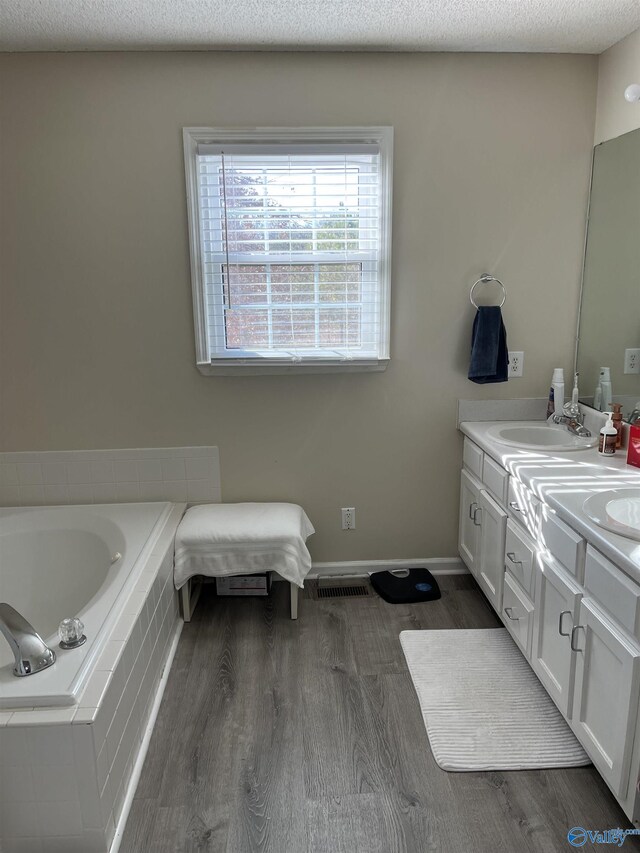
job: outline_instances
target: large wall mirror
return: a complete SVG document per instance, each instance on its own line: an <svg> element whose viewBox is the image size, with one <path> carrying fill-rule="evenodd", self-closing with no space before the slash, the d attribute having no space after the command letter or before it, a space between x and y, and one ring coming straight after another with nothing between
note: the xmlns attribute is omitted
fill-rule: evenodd
<svg viewBox="0 0 640 853"><path fill-rule="evenodd" d="M609 390L605 382L610 381L611 401L620 403L625 420L640 418L639 404L640 398L640 129L595 146L577 345L576 369L579 373L580 401L601 410L609 408L606 398Z"/></svg>

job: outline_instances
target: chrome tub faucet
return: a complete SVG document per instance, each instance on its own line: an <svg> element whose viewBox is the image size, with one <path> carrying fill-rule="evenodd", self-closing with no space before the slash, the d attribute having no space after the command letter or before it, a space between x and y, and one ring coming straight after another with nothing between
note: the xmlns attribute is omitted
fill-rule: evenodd
<svg viewBox="0 0 640 853"><path fill-rule="evenodd" d="M36 673L54 664L56 660L56 652L49 648L32 626L20 613L7 603L0 603L0 632L4 635L12 650L15 658L14 675L21 677Z"/></svg>

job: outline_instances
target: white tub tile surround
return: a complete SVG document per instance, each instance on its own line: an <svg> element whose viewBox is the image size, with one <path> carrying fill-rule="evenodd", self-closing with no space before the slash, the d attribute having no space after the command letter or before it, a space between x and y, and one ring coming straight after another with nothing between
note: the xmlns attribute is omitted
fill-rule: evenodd
<svg viewBox="0 0 640 853"><path fill-rule="evenodd" d="M82 451L0 452L0 506L29 506L75 504L127 503L140 501L217 502L221 501L219 454L217 446L117 449Z"/></svg>
<svg viewBox="0 0 640 853"><path fill-rule="evenodd" d="M106 853L109 849L122 814L135 763L141 759L141 749L164 671L170 662L182 624L173 583L174 534L186 505L175 505L154 547L135 589L130 595L77 705L72 708L5 711L0 713L0 850L4 853Z"/></svg>

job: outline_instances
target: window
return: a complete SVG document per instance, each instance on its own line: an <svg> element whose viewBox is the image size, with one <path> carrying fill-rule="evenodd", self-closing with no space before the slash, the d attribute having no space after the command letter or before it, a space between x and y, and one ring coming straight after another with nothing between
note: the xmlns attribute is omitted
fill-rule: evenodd
<svg viewBox="0 0 640 853"><path fill-rule="evenodd" d="M383 370L389 357L390 210L391 200L392 128L228 130L185 128L184 135L197 357L198 369L209 374L304 371Z"/></svg>

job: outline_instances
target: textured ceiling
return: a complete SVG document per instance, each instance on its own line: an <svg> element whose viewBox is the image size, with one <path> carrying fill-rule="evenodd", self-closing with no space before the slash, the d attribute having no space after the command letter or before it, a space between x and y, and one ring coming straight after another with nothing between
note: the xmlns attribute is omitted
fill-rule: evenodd
<svg viewBox="0 0 640 853"><path fill-rule="evenodd" d="M563 52L599 53L640 26L640 0L179 0L177 0L0 0L0 51L187 49L234 49L448 51Z"/></svg>

